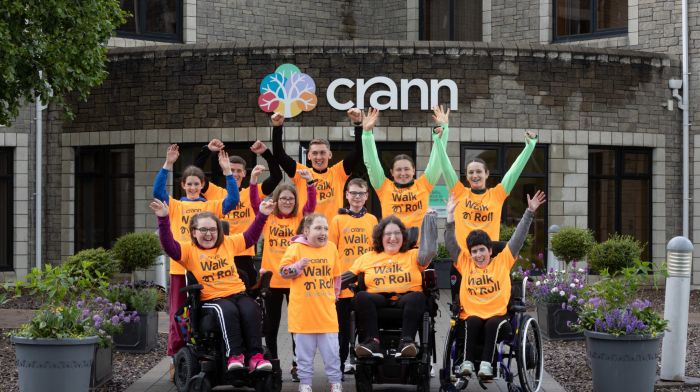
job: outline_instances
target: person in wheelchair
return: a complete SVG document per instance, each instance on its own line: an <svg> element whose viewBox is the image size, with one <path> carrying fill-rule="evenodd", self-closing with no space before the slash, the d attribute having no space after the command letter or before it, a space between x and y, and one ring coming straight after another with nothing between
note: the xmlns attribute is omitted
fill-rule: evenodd
<svg viewBox="0 0 700 392"><path fill-rule="evenodd" d="M378 311L386 307L395 306L402 309L401 341L398 350L397 356L408 358L416 357L418 351L414 339L426 307L426 297L422 290L422 273L427 267L437 252L437 233L436 212L431 210L424 216L420 232L420 245L418 249L413 248L408 239L407 230L399 218L393 215L386 217L374 228L372 236L374 250L359 257L343 275L342 281L348 282L363 273L366 290L357 293L353 304L357 317L360 330L364 331L363 342L356 347L355 352L358 358L378 357L383 358L384 354L379 336Z"/></svg>
<svg viewBox="0 0 700 392"><path fill-rule="evenodd" d="M494 377L492 363L499 335L504 333L510 326L507 317L507 309L511 292L510 271L524 242L535 213L539 206L545 202L545 194L538 190L533 197L527 196L528 207L507 245L499 255L492 258L493 251L492 240L484 230L472 230L466 238L467 248L466 252L460 248L458 240L455 236L454 207L456 203L451 196L447 206L447 223L445 231L445 244L450 255L455 260L454 265L461 275L461 284L459 293L460 309L459 319L465 323L459 328L466 328L463 342L458 342L458 346L462 348L461 357L462 361L457 370L457 375L468 377L475 372L474 362L480 361L478 374L479 379L490 379ZM480 353L476 350L479 346L483 347Z"/></svg>
<svg viewBox="0 0 700 392"><path fill-rule="evenodd" d="M273 211L274 203L270 201L263 202L260 206L260 212L251 225L244 233L228 236L224 235L221 221L213 214L208 212L198 213L191 218L189 228L191 242L179 242L174 240L170 227L167 204L155 198L149 205L158 218L159 234L161 245L168 256L191 272L202 286L201 292L202 308L215 313L219 322L225 345L228 371L245 369L245 356L249 358L248 369L251 373L257 371L272 371L272 364L263 357L261 330L262 314L256 301L244 293L246 288L237 271L232 258L256 242L259 238L268 215Z"/></svg>

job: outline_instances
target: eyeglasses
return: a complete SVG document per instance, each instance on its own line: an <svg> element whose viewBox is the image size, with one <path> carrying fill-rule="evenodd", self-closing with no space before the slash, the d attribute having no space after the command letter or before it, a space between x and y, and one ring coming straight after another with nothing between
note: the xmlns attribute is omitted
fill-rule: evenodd
<svg viewBox="0 0 700 392"><path fill-rule="evenodd" d="M279 197L278 200L282 202L289 203L291 203L295 201L295 198L291 197Z"/></svg>
<svg viewBox="0 0 700 392"><path fill-rule="evenodd" d="M214 234L219 230L215 227L211 228L207 228L201 227L201 228L194 229L200 233L200 234L205 235L208 233Z"/></svg>
<svg viewBox="0 0 700 392"><path fill-rule="evenodd" d="M402 237L402 233L399 231L395 232L385 232L383 233L383 237L387 238L392 237L399 238L397 237Z"/></svg>
<svg viewBox="0 0 700 392"><path fill-rule="evenodd" d="M366 195L367 195L368 192L363 192L347 191L348 194L352 197L362 197Z"/></svg>

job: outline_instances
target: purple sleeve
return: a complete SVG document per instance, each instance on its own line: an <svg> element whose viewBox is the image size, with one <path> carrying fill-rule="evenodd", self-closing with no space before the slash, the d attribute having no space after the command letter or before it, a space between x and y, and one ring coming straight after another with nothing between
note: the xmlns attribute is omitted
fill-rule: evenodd
<svg viewBox="0 0 700 392"><path fill-rule="evenodd" d="M249 186L250 193L249 191L249 194L251 206L253 210L254 214L258 215L260 203L261 201L259 196L257 184Z"/></svg>
<svg viewBox="0 0 700 392"><path fill-rule="evenodd" d="M303 271L304 267L309 263L309 259L304 258L292 264L280 267L280 274L282 278L288 279L292 279L300 276Z"/></svg>
<svg viewBox="0 0 700 392"><path fill-rule="evenodd" d="M158 217L159 235L160 242L162 247L166 254L174 260L178 262L181 258L181 248L179 243L174 239L170 227L169 216L164 217Z"/></svg>
<svg viewBox="0 0 700 392"><path fill-rule="evenodd" d="M257 214L254 220L250 226L246 230L243 234L245 241L246 249L255 244L256 244L260 237L268 216L264 214Z"/></svg>
<svg viewBox="0 0 700 392"><path fill-rule="evenodd" d="M314 212L316 205L316 190L315 183L307 184L307 200L305 205L303 208L303 216Z"/></svg>

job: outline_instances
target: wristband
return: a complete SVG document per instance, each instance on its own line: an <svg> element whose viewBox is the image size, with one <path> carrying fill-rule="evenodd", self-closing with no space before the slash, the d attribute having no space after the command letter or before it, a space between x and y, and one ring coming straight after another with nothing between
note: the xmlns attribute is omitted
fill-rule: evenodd
<svg viewBox="0 0 700 392"><path fill-rule="evenodd" d="M317 180L318 179L313 179L308 181L307 180L307 185L311 185L315 183Z"/></svg>

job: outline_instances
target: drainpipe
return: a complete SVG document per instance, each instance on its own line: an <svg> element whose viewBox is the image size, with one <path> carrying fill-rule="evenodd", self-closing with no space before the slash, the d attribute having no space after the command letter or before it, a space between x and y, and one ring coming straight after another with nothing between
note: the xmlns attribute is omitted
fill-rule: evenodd
<svg viewBox="0 0 700 392"><path fill-rule="evenodd" d="M43 135L43 110L47 108L47 105L43 105L41 98L38 94L35 98L35 110L36 114L35 119L36 133L35 156L36 154L35 177L35 241L35 268L42 269L42 215L43 185L42 181L43 173L43 160L42 149L43 143L42 139ZM41 70L38 78L43 79Z"/></svg>
<svg viewBox="0 0 700 392"><path fill-rule="evenodd" d="M689 134L689 87L688 76L689 72L688 67L688 4L687 0L682 0L682 81L683 85L682 92L682 102L684 107L682 115L683 139L683 167L682 172L683 180L683 236L690 239L689 228Z"/></svg>

